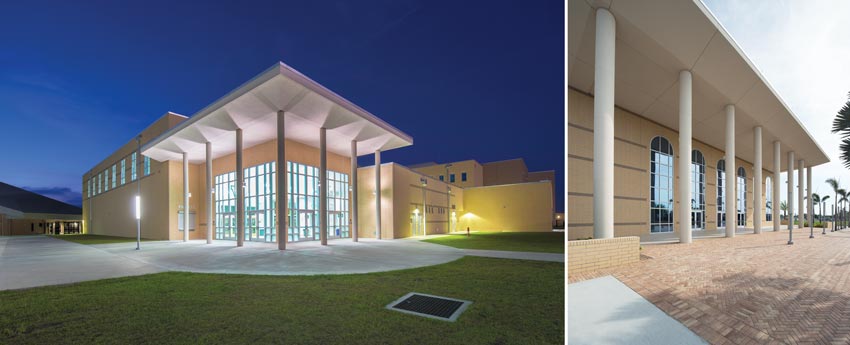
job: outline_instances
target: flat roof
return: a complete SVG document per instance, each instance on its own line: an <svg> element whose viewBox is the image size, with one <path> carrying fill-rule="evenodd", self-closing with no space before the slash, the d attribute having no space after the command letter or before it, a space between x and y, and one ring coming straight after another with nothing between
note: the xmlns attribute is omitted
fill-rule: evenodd
<svg viewBox="0 0 850 345"><path fill-rule="evenodd" d="M319 129L323 127L327 130L327 151L349 157L351 140L357 140L357 156L373 153L376 149L384 151L414 144L412 137L283 63L279 62L268 69L193 115L190 118L143 145L142 154L158 161L181 160L183 152L187 152L191 163L205 162L205 142L212 142L213 159L235 152L235 130L240 127L243 131L243 149L277 138L277 110L285 111L285 138L319 148Z"/></svg>
<svg viewBox="0 0 850 345"><path fill-rule="evenodd" d="M781 142L781 172L787 168L787 151L794 151L796 160L803 159L809 167L829 162L828 156L728 33L700 0L652 0L630 1L592 0L568 0L568 49L569 87L593 95L595 43L595 8L608 8L616 19L615 105L678 131L678 75L681 70L691 70L693 77L693 111L692 132L693 138L721 150L725 147L725 104L735 104L735 152L737 157L750 162L754 161L754 127L762 126L763 169L773 171L773 141Z"/></svg>

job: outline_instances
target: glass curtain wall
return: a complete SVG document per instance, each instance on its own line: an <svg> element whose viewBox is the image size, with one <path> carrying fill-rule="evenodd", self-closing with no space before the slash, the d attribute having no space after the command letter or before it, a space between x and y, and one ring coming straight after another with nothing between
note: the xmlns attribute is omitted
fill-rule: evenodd
<svg viewBox="0 0 850 345"><path fill-rule="evenodd" d="M288 207L289 227L287 231L288 242L319 240L319 187L318 168L294 162L287 162L287 178L289 190L287 201ZM269 162L245 169L245 240L253 241L276 242L275 216L276 200L276 162ZM349 175L329 170L326 185L328 189L328 238L350 238L349 209ZM215 239L236 240L236 181L235 171L215 176Z"/></svg>
<svg viewBox="0 0 850 345"><path fill-rule="evenodd" d="M672 146L666 138L660 137L656 137L651 141L650 164L651 169L650 180L650 193L651 199L650 210L651 232L673 232L673 150Z"/></svg>

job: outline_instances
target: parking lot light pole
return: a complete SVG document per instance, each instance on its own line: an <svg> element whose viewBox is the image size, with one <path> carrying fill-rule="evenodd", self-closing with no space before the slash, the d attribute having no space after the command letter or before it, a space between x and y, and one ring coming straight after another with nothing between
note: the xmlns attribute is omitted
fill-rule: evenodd
<svg viewBox="0 0 850 345"><path fill-rule="evenodd" d="M138 163L142 161L140 147L141 135L136 137L137 145L137 152L136 157L139 157L136 160L136 167L137 176L136 174L137 194L135 199L136 203L135 208L135 212L137 227L137 245L136 250L140 250L140 227L141 211L140 188L140 182L141 178L140 169L138 169Z"/></svg>

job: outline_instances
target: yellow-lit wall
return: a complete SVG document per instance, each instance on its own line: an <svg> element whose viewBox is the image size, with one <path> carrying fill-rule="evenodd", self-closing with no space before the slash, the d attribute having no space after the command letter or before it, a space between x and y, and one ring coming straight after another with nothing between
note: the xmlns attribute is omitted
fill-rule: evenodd
<svg viewBox="0 0 850 345"><path fill-rule="evenodd" d="M375 238L377 230L376 219L377 219L376 208L375 179L375 166L358 168L358 180L357 184L358 192L358 219L359 237L368 238ZM394 194L393 177L393 168L391 163L386 163L381 165L381 186L379 195L381 196L381 239L388 239L394 238L393 225L394 214L393 211L393 198Z"/></svg>
<svg viewBox="0 0 850 345"><path fill-rule="evenodd" d="M672 144L674 153L674 232L652 236L678 237L679 225L677 211L679 207L677 162L680 158L678 148L678 132L638 115L617 107L615 111L614 214L615 236L640 236L642 241L653 240L650 235L649 196L649 147L653 137L662 136ZM568 156L569 162L567 207L569 211L568 238L572 239L592 237L593 231L593 97L569 88L568 131ZM705 159L706 232L718 231L716 222L717 204L717 164L724 154L722 150L694 140L691 149L700 151ZM752 163L736 158L736 167L745 167L747 180L747 227L752 227L753 205L753 168ZM773 172L762 169L762 214L764 218L765 192L765 181ZM772 223L762 219L762 227L770 227ZM773 208L774 219L779 213L778 207ZM735 181L735 177L727 177L727 181ZM689 152L684 159L692 159Z"/></svg>
<svg viewBox="0 0 850 345"><path fill-rule="evenodd" d="M459 218L459 230L465 230L467 226L473 231L552 231L552 184L548 181L469 188L465 189L463 193L464 208Z"/></svg>
<svg viewBox="0 0 850 345"><path fill-rule="evenodd" d="M456 213L460 209L463 202L463 189L445 183L397 164L389 163L392 167L393 181L393 199L394 239L413 236L413 222L414 210L418 209L420 218L424 215L427 234L447 233L450 225L451 205L456 205ZM448 204L448 188L451 188L451 204ZM426 179L427 185L423 187L421 183L422 178ZM427 207L423 208L423 189L424 191L424 203Z"/></svg>

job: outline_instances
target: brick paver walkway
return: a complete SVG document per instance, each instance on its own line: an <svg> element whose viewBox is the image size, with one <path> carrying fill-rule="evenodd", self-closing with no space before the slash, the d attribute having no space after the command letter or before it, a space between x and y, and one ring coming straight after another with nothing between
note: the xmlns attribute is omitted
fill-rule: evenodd
<svg viewBox="0 0 850 345"><path fill-rule="evenodd" d="M816 231L814 239L809 239L809 230L794 230L795 245L787 246L788 231L741 235L732 238L700 239L689 245L677 244L643 245L641 262L632 265L568 277L573 282L611 274L712 344L758 344L763 343L782 344L850 344L850 239L850 231L828 232L825 236Z"/></svg>

